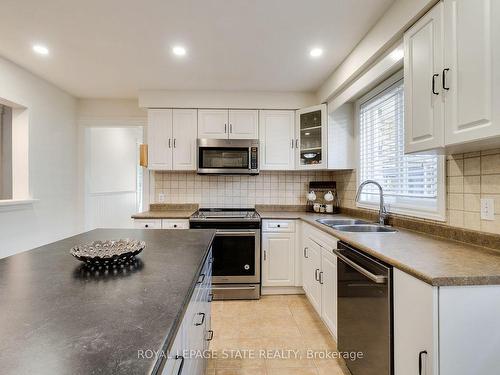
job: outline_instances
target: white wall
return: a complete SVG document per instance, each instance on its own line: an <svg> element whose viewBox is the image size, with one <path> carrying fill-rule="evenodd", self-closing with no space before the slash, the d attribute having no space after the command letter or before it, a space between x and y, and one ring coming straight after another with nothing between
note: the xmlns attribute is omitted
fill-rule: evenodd
<svg viewBox="0 0 500 375"><path fill-rule="evenodd" d="M145 108L227 108L270 109L295 109L320 104L316 101L316 97L313 93L293 92L254 92L232 91L180 91L158 90L143 90L139 92L139 106Z"/></svg>
<svg viewBox="0 0 500 375"><path fill-rule="evenodd" d="M396 0L388 10L353 50L343 62L330 76L317 91L317 98L319 102L327 101L337 94L358 75L369 66L389 47L402 37L404 31L439 0Z"/></svg>
<svg viewBox="0 0 500 375"><path fill-rule="evenodd" d="M81 229L82 215L77 206L77 155L75 151L77 144L76 111L76 102L73 97L7 60L0 58L0 98L16 103L28 108L29 118L29 176L31 196L38 201L30 205L15 207L0 207L0 258L75 234Z"/></svg>

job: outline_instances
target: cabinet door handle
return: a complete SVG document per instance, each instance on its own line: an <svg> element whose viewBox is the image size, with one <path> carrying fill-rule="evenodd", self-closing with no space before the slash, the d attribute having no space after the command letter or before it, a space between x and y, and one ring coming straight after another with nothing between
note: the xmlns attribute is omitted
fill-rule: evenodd
<svg viewBox="0 0 500 375"><path fill-rule="evenodd" d="M439 92L436 92L435 89L435 78L440 76L438 75L440 74L433 74L432 81L432 93L435 95L439 95Z"/></svg>
<svg viewBox="0 0 500 375"><path fill-rule="evenodd" d="M173 142L173 147L176 148L176 140L174 137Z"/></svg>
<svg viewBox="0 0 500 375"><path fill-rule="evenodd" d="M315 272L315 280L318 281L319 281L319 269L316 269Z"/></svg>
<svg viewBox="0 0 500 375"><path fill-rule="evenodd" d="M209 293L208 300L208 302L212 302L213 300L213 293Z"/></svg>
<svg viewBox="0 0 500 375"><path fill-rule="evenodd" d="M232 124L229 125L230 131L231 134L233 132L232 128L233 128Z"/></svg>
<svg viewBox="0 0 500 375"><path fill-rule="evenodd" d="M199 326L203 324L205 320L205 313L201 312L201 313L196 314L202 317L202 318L200 322L196 323L195 322L195 326Z"/></svg>
<svg viewBox="0 0 500 375"><path fill-rule="evenodd" d="M446 87L446 71L447 73L450 69L449 68L445 68L444 70L443 68L442 77L442 86L444 90L449 90L450 88L451 87Z"/></svg>
<svg viewBox="0 0 500 375"><path fill-rule="evenodd" d="M171 148L171 138L169 138L168 141L168 148Z"/></svg>
<svg viewBox="0 0 500 375"><path fill-rule="evenodd" d="M207 330L208 336L206 340L207 341L211 341L213 338L214 334L213 330L209 330L208 332Z"/></svg>
<svg viewBox="0 0 500 375"><path fill-rule="evenodd" d="M265 249L263 252L263 258L265 262L267 258L267 253Z"/></svg>
<svg viewBox="0 0 500 375"><path fill-rule="evenodd" d="M304 256L304 258L309 258L307 254L308 248L309 247L304 247L304 252L303 250Z"/></svg>
<svg viewBox="0 0 500 375"><path fill-rule="evenodd" d="M175 360L176 360L180 359L181 361L181 362L178 369L177 374L178 375L180 375L182 372L184 364L184 357L182 356L177 355L175 356Z"/></svg>
<svg viewBox="0 0 500 375"><path fill-rule="evenodd" d="M294 139L291 139L291 147L293 150L294 146Z"/></svg>
<svg viewBox="0 0 500 375"><path fill-rule="evenodd" d="M426 355L428 354L426 350L420 351L418 360L419 362L419 375L422 375L423 363L423 357L424 353Z"/></svg>
<svg viewBox="0 0 500 375"><path fill-rule="evenodd" d="M199 278L197 283L199 284L203 283L203 282L205 279L205 274L200 274Z"/></svg>
<svg viewBox="0 0 500 375"><path fill-rule="evenodd" d="M320 284L324 284L323 279L323 273L322 270L319 274L319 282Z"/></svg>
<svg viewBox="0 0 500 375"><path fill-rule="evenodd" d="M224 128L225 128L224 132L227 133L227 124L224 124Z"/></svg>
<svg viewBox="0 0 500 375"><path fill-rule="evenodd" d="M295 141L295 146L298 150L299 146L299 141L298 137Z"/></svg>
<svg viewBox="0 0 500 375"><path fill-rule="evenodd" d="M150 226L147 224L145 224L145 228L148 228Z"/></svg>

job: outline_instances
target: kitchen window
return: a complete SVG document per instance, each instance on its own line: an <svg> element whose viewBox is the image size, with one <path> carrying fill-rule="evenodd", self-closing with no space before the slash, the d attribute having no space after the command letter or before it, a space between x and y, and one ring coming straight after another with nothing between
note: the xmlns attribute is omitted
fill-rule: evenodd
<svg viewBox="0 0 500 375"><path fill-rule="evenodd" d="M356 104L357 123L359 131L359 156L358 183L369 179L379 182L383 188L386 205L389 212L445 221L445 202L444 169L445 164L442 156L434 155L404 155L404 84L402 72L398 72L362 98ZM379 196L378 188L369 185L364 188L358 207L371 208L378 208Z"/></svg>

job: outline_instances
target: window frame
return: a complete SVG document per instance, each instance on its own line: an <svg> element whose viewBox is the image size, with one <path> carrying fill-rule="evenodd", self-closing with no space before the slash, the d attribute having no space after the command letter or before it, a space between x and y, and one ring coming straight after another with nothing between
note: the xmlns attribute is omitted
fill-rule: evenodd
<svg viewBox="0 0 500 375"><path fill-rule="evenodd" d="M442 155L438 155L437 176L437 204L435 209L426 208L410 203L386 204L386 208L389 213L397 214L445 222L446 220L446 157ZM379 84L361 97L355 101L354 119L355 133L356 137L355 142L357 154L356 173L357 187L361 182L361 169L360 146L360 108L362 104L380 94L391 86L404 78L403 70L400 70ZM379 206L378 202L374 203L365 201L356 202L356 207L367 209L378 210Z"/></svg>

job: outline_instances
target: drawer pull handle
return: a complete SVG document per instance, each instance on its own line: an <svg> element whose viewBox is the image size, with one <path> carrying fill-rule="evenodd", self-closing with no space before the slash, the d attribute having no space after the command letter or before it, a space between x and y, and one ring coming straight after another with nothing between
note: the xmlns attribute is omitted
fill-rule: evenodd
<svg viewBox="0 0 500 375"><path fill-rule="evenodd" d="M422 375L423 362L423 358L422 360L424 354L427 355L427 351L425 350L424 350L419 353L419 360L418 358L419 364L419 375Z"/></svg>
<svg viewBox="0 0 500 375"><path fill-rule="evenodd" d="M201 274L199 277L198 282L196 283L200 284L204 282L203 281L205 280L205 274Z"/></svg>
<svg viewBox="0 0 500 375"><path fill-rule="evenodd" d="M449 68L445 68L444 70L443 68L442 77L442 86L444 90L450 90L450 87L446 87L446 73L450 70Z"/></svg>
<svg viewBox="0 0 500 375"><path fill-rule="evenodd" d="M180 359L181 361L181 362L178 369L177 374L178 375L179 375L183 372L182 371L184 364L184 357L182 356L176 355L175 357L175 361L176 360Z"/></svg>
<svg viewBox="0 0 500 375"><path fill-rule="evenodd" d="M319 282L319 269L315 269L315 280Z"/></svg>
<svg viewBox="0 0 500 375"><path fill-rule="evenodd" d="M308 247L304 247L304 252L303 250L304 256L304 258L309 258L307 253L308 251Z"/></svg>
<svg viewBox="0 0 500 375"><path fill-rule="evenodd" d="M440 74L433 74L432 81L432 93L435 95L439 95L439 92L436 92L435 89L435 78L440 76L438 75Z"/></svg>
<svg viewBox="0 0 500 375"><path fill-rule="evenodd" d="M213 295L213 293L209 293L208 300L208 302L212 302L213 300L214 293Z"/></svg>
<svg viewBox="0 0 500 375"><path fill-rule="evenodd" d="M208 337L207 337L206 341L210 341L212 340L214 335L214 331L212 330L210 330L206 333L208 333Z"/></svg>
<svg viewBox="0 0 500 375"><path fill-rule="evenodd" d="M195 322L195 326L199 326L203 324L205 320L205 313L198 313L197 315L201 316L202 317L200 322L196 323Z"/></svg>
<svg viewBox="0 0 500 375"><path fill-rule="evenodd" d="M322 270L319 274L319 282L320 284L324 284L323 276L323 272Z"/></svg>

